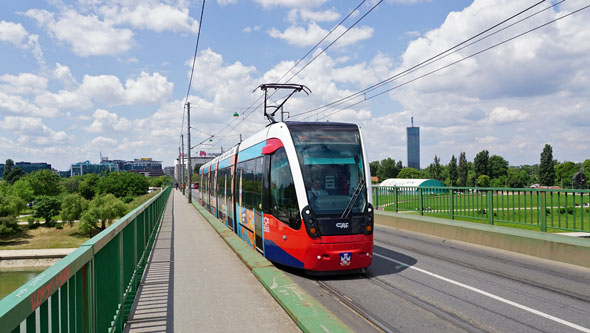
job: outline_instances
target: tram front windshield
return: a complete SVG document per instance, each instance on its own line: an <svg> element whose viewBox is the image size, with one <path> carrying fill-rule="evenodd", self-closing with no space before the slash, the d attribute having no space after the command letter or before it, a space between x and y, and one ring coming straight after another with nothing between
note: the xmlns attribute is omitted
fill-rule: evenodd
<svg viewBox="0 0 590 333"><path fill-rule="evenodd" d="M289 126L295 146L304 180L308 201L316 215L341 215L348 206L352 214L364 212L367 203L365 174L360 135L357 125L329 125L299 124Z"/></svg>

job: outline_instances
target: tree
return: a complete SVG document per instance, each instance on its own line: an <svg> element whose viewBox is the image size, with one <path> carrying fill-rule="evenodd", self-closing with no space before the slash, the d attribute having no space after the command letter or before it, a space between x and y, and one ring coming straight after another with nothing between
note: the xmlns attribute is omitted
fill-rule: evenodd
<svg viewBox="0 0 590 333"><path fill-rule="evenodd" d="M108 193L114 194L118 198L130 196L136 196L146 194L149 187L146 177L140 174L128 172L111 172L106 176L99 179L96 185L97 192L101 194Z"/></svg>
<svg viewBox="0 0 590 333"><path fill-rule="evenodd" d="M556 174L556 178L559 182L565 186L572 186L572 179L575 173L579 171L580 167L574 163L569 161L565 161L554 166L555 174Z"/></svg>
<svg viewBox="0 0 590 333"><path fill-rule="evenodd" d="M389 178L393 178L397 177L400 170L397 169L396 161L394 159L388 158L381 161L377 171L377 175L380 181L382 181Z"/></svg>
<svg viewBox="0 0 590 333"><path fill-rule="evenodd" d="M58 175L54 173L50 170L45 169L33 173L29 175L28 179L32 189L35 196L56 196L62 192L62 188L60 183L61 179Z"/></svg>
<svg viewBox="0 0 590 333"><path fill-rule="evenodd" d="M61 203L57 198L49 196L40 196L35 198L35 202L33 208L33 217L44 218L48 226L52 225L51 224L51 219L59 214L61 207Z"/></svg>
<svg viewBox="0 0 590 333"><path fill-rule="evenodd" d="M457 186L458 173L457 164L457 160L456 158L453 154L447 168L448 170L448 175L451 182L451 186Z"/></svg>
<svg viewBox="0 0 590 333"><path fill-rule="evenodd" d="M370 172L371 176L376 177L377 175L377 171L380 165L380 162L378 161L373 161L369 163L370 168Z"/></svg>
<svg viewBox="0 0 590 333"><path fill-rule="evenodd" d="M25 208L25 201L18 197L0 193L0 217L4 217L15 216L19 215L21 211Z"/></svg>
<svg viewBox="0 0 590 333"><path fill-rule="evenodd" d="M458 186L464 187L467 186L467 182L468 170L467 162L465 152L461 152L460 155L459 159L458 172Z"/></svg>
<svg viewBox="0 0 590 333"><path fill-rule="evenodd" d="M79 232L86 234L97 227L104 230L108 224L110 224L115 218L123 216L127 210L127 206L120 200L110 193L108 194L100 195L96 197L90 202L89 209L82 214L80 223L78 228ZM98 225L99 221L101 225Z"/></svg>
<svg viewBox="0 0 590 333"><path fill-rule="evenodd" d="M551 186L555 185L555 179L556 177L552 153L552 148L550 144L546 144L541 154L540 163L540 170L539 172L540 184L544 186Z"/></svg>
<svg viewBox="0 0 590 333"><path fill-rule="evenodd" d="M404 168L398 173L397 178L408 179L418 179L425 178L423 173L419 170L409 167L405 167L407 168Z"/></svg>
<svg viewBox="0 0 590 333"><path fill-rule="evenodd" d="M8 172L6 166L3 175L3 179L8 183L11 185L23 177L27 175L26 174L22 169L18 167L14 167L8 168Z"/></svg>
<svg viewBox="0 0 590 333"><path fill-rule="evenodd" d="M435 154L433 163L430 164L428 168L428 172L430 177L431 178L439 180L442 180L442 167L440 163L440 158L436 156Z"/></svg>
<svg viewBox="0 0 590 333"><path fill-rule="evenodd" d="M514 188L523 188L527 187L530 181L530 176L526 169L522 168L508 168L508 177L507 182L509 187Z"/></svg>
<svg viewBox="0 0 590 333"><path fill-rule="evenodd" d="M476 177L478 177L481 175L490 175L489 158L489 152L486 150L482 150L475 156L473 164Z"/></svg>
<svg viewBox="0 0 590 333"><path fill-rule="evenodd" d="M88 208L88 203L83 197L78 194L70 194L65 196L61 206L61 216L63 221L67 221L71 223L76 220L80 220L82 213Z"/></svg>
<svg viewBox="0 0 590 333"><path fill-rule="evenodd" d="M490 177L486 175L480 175L477 179L477 183L479 187L489 187L490 185Z"/></svg>
<svg viewBox="0 0 590 333"><path fill-rule="evenodd" d="M96 187L99 179L98 175L92 173L90 174L84 175L82 181L80 182L79 189L80 193L85 199L90 200L95 196L96 192Z"/></svg>
<svg viewBox="0 0 590 333"><path fill-rule="evenodd" d="M12 187L12 194L22 199L27 203L31 202L33 200L34 196L34 192L30 184L28 177L24 177L15 182Z"/></svg>
<svg viewBox="0 0 590 333"><path fill-rule="evenodd" d="M506 160L502 157L498 155L492 155L489 159L489 169L490 173L489 175L491 179L493 179L498 178L502 176L506 176L508 173L508 168L509 164L507 160Z"/></svg>
<svg viewBox="0 0 590 333"><path fill-rule="evenodd" d="M68 193L78 193L80 189L81 176L76 176L72 177L62 181L62 184Z"/></svg>

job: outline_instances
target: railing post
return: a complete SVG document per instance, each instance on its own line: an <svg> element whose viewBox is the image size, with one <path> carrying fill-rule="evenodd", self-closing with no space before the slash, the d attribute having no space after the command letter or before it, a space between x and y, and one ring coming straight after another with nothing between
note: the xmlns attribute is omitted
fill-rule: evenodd
<svg viewBox="0 0 590 333"><path fill-rule="evenodd" d="M546 217L546 191L542 191L541 194L541 200L539 212L541 218L540 223L540 231L545 232L547 232ZM582 209L583 211L583 206Z"/></svg>
<svg viewBox="0 0 590 333"><path fill-rule="evenodd" d="M381 187L377 186L375 188L376 191L375 192L376 196L375 194L375 206L378 210L379 208L379 202L380 188Z"/></svg>
<svg viewBox="0 0 590 333"><path fill-rule="evenodd" d="M488 224L492 225L494 224L493 213L493 192L492 190L488 190L487 193L487 210L488 220Z"/></svg>
<svg viewBox="0 0 590 333"><path fill-rule="evenodd" d="M451 193L449 196L451 202L449 202L449 216L451 220L454 220L455 218L455 190L454 192L452 188L448 191L451 191Z"/></svg>
<svg viewBox="0 0 590 333"><path fill-rule="evenodd" d="M423 215L423 201L422 188L418 188L418 193L419 207L420 215Z"/></svg>
<svg viewBox="0 0 590 333"><path fill-rule="evenodd" d="M394 187L394 211L397 213L399 211L398 194L398 187Z"/></svg>

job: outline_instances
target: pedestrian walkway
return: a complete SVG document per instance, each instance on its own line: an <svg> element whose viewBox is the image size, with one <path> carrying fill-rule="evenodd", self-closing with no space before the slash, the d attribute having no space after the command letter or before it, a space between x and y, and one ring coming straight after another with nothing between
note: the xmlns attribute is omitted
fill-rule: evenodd
<svg viewBox="0 0 590 333"><path fill-rule="evenodd" d="M173 190L167 205L162 225L146 268L146 272L139 289L137 298L128 320L126 332L262 332L300 332L299 328L206 221L178 190Z"/></svg>

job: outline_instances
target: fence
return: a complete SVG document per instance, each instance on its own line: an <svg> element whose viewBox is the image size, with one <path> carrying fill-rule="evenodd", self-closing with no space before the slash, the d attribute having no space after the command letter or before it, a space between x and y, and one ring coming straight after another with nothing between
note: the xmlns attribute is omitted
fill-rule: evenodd
<svg viewBox="0 0 590 333"><path fill-rule="evenodd" d="M0 330L5 331L20 332L21 328L27 332L96 332L121 332L129 314L160 222L172 187L169 187L140 206L82 245L76 250L0 301Z"/></svg>
<svg viewBox="0 0 590 333"><path fill-rule="evenodd" d="M491 224L524 225L542 231L590 231L590 190L522 189L492 188L458 187L383 187L375 186L373 190L373 203L380 209L398 212L413 212L423 215L428 215L470 221L483 221Z"/></svg>

